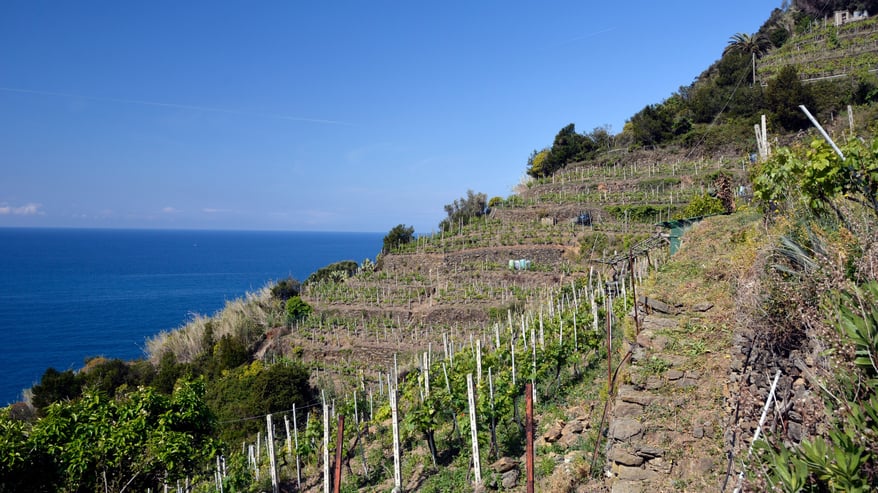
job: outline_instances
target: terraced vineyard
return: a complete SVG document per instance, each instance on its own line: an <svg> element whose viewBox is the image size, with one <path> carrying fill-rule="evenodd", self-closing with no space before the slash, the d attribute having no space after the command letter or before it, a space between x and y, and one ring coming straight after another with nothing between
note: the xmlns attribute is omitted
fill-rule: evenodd
<svg viewBox="0 0 878 493"><path fill-rule="evenodd" d="M780 69L789 65L795 66L802 79L823 79L854 75L864 71L874 71L878 66L878 18L872 18L848 23L837 27L830 21L824 26L815 25L810 33L799 35L779 49L771 51L757 63L758 79L765 82L776 75Z"/></svg>
<svg viewBox="0 0 878 493"><path fill-rule="evenodd" d="M543 325L555 331L553 338L568 337L595 338L595 326L602 334L606 311L599 305L588 305L591 296L602 300L604 285L622 290L615 309L621 313L631 308L629 278L625 274L628 258L622 253L663 231L656 223L679 217L692 199L710 193L718 171L730 177L735 190L746 181L747 154L692 158L668 152L605 153L597 160L570 165L552 178L528 182L488 214L452 231L423 236L380 257L375 266L365 266L349 279L329 279L307 284L302 297L316 309L313 315L291 329L281 340L280 347L291 347L314 368L313 383L339 397L378 392L393 367L423 372L423 353L447 351L471 354L478 340L483 348L495 348L495 341L514 339L520 325L523 341L542 333ZM579 363L590 378L606 373L607 350L600 343L589 354L573 355L573 373L561 372L586 387L579 406L590 403L591 410L582 423L596 430L600 426L601 385L588 384L574 367ZM554 467L560 458L551 444L542 443L538 450L545 463L539 478L544 489L575 474L568 468ZM668 259L666 242L652 240L648 249L637 252L637 275L640 279ZM459 481L461 463L446 474L439 471L410 470L403 475L428 482ZM545 393L540 408L547 427L554 416L568 416L567 405ZM614 323L612 340L621 341L623 332L632 330L630 321ZM583 430L581 448L601 440ZM419 463L429 462L423 451L409 451ZM510 261L529 260L525 269L510 268ZM437 442L441 448L457 441L449 437ZM587 211L591 222L578 220ZM379 482L376 491L389 486ZM536 382L541 389L550 384ZM522 352L525 363L531 357Z"/></svg>
<svg viewBox="0 0 878 493"><path fill-rule="evenodd" d="M617 152L604 153L594 160L570 165L550 178L529 181L487 215L452 231L423 236L381 257L377 269L364 269L345 281L329 280L308 284L303 294L325 325L300 329L299 338L313 343L305 346L305 355L323 361L335 349L370 347L361 354L365 368L386 368L393 353L422 351L430 344L441 345L443 335L487 334L495 322L505 322L508 314L538 310L542 303L577 278L599 276L606 280L618 275L611 266L599 261L625 251L660 231L656 223L680 216L690 201L711 191L713 176L720 171L731 177L735 190L746 181L747 154L692 158L682 153L645 151ZM522 259L530 261L526 270L510 269L510 261ZM667 252L658 251L648 261L656 266ZM340 338L309 336L309 334L342 333ZM592 222L576 221L586 211Z"/></svg>

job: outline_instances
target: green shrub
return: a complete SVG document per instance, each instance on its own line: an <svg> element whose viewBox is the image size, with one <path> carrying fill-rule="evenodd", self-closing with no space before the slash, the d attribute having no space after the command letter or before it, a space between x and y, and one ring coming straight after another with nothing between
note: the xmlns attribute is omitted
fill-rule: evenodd
<svg viewBox="0 0 878 493"><path fill-rule="evenodd" d="M718 214L725 212L722 202L719 198L712 197L707 193L694 197L690 202L679 214L676 218L687 218L704 216Z"/></svg>
<svg viewBox="0 0 878 493"><path fill-rule="evenodd" d="M280 281L270 289L271 294L274 299L285 301L290 298L299 295L301 288L301 283L292 277L289 277Z"/></svg>
<svg viewBox="0 0 878 493"><path fill-rule="evenodd" d="M41 412L48 406L55 402L73 399L79 397L82 391L82 382L77 378L73 371L69 370L62 372L50 367L44 373L39 384L32 387L32 404Z"/></svg>
<svg viewBox="0 0 878 493"><path fill-rule="evenodd" d="M311 314L313 312L313 308L298 296L294 296L286 301L285 306L285 312L288 324L304 318Z"/></svg>
<svg viewBox="0 0 878 493"><path fill-rule="evenodd" d="M354 275L358 271L359 265L354 261L346 260L333 263L319 269L313 273L305 280L305 284L316 283L322 281L326 281L339 282Z"/></svg>
<svg viewBox="0 0 878 493"><path fill-rule="evenodd" d="M316 394L309 383L310 373L300 362L287 361L266 367L258 361L246 366L241 366L227 373L212 383L207 392L206 401L221 422L226 421L221 430L221 437L229 443L236 443L261 429L265 424L265 420L241 420L240 418L290 410L295 403L298 407L313 400Z"/></svg>
<svg viewBox="0 0 878 493"><path fill-rule="evenodd" d="M450 204L446 204L444 208L447 215L447 217L440 222L439 229L448 232L468 224L473 219L483 216L487 211L487 195L484 193L476 193L469 189L466 196L456 200Z"/></svg>
<svg viewBox="0 0 878 493"><path fill-rule="evenodd" d="M414 226L406 226L403 224L399 224L391 229L384 238L382 252L384 254L389 253L393 250L413 241L414 237Z"/></svg>
<svg viewBox="0 0 878 493"><path fill-rule="evenodd" d="M82 381L82 387L90 390L103 392L111 397L115 395L118 388L123 385L127 387L135 387L142 383L137 378L132 372L128 363L119 359L114 359L110 360L98 357L89 361L86 366L77 377Z"/></svg>
<svg viewBox="0 0 878 493"><path fill-rule="evenodd" d="M878 490L878 456L875 445L878 434L878 371L875 364L878 351L878 285L873 281L856 290L855 294L842 294L827 302L826 306L835 316L838 339L834 343L839 347L831 348L834 354L844 357L841 348L847 344L856 349L849 362L854 366L843 366L845 372L854 374L839 375L835 382L839 387L831 397L824 395L831 424L825 435L804 439L798 447L789 447L782 443L758 442L757 456L768 469L764 479L769 487L791 492L805 491L864 492Z"/></svg>
<svg viewBox="0 0 878 493"><path fill-rule="evenodd" d="M663 211L662 207L645 204L643 205L618 205L607 207L606 211L619 221L624 221L626 218L633 222L645 222L649 223L654 221L659 213Z"/></svg>

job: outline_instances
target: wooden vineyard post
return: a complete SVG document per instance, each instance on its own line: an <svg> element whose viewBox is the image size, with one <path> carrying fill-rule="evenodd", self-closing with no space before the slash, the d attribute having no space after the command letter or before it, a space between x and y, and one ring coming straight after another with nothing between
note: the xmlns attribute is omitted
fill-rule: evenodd
<svg viewBox="0 0 878 493"><path fill-rule="evenodd" d="M335 458L334 478L333 487L333 493L339 493L340 489L341 479L342 447L344 438L343 435L345 418L343 414L339 413L338 420L337 440Z"/></svg>
<svg viewBox="0 0 878 493"><path fill-rule="evenodd" d="M266 434L266 439L268 447L270 469L270 475L272 483L272 489L273 493L278 493L278 479L274 447L274 436L273 423L271 413L266 416L267 427Z"/></svg>
<svg viewBox="0 0 878 493"><path fill-rule="evenodd" d="M481 484L482 480L481 475L480 459L478 439L478 434L476 414L476 405L472 372L468 373L467 377L468 397L470 420L472 446L475 484Z"/></svg>
<svg viewBox="0 0 878 493"><path fill-rule="evenodd" d="M533 387L531 383L525 384L526 402L526 419L525 423L526 435L526 493L534 493L534 432L533 399Z"/></svg>
<svg viewBox="0 0 878 493"><path fill-rule="evenodd" d="M392 422L393 452L394 456L394 492L402 493L401 476L401 465L398 416L397 395L396 388L388 386L388 393L390 402Z"/></svg>

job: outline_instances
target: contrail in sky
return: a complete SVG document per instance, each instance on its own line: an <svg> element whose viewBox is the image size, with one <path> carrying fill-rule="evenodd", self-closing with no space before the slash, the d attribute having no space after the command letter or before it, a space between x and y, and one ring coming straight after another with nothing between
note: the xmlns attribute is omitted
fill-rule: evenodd
<svg viewBox="0 0 878 493"><path fill-rule="evenodd" d="M106 102L141 105L211 112L285 120L311 123L352 126L353 124L346 122L333 120L298 117L276 114L244 111L220 108L150 101L90 96L56 92L26 89L6 87L0 87L0 91L6 92L30 94L61 97L74 98Z"/></svg>

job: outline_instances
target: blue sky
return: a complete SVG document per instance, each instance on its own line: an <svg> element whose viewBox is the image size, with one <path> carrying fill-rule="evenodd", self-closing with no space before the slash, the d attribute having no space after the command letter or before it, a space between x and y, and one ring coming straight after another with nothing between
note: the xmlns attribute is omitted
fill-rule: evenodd
<svg viewBox="0 0 878 493"><path fill-rule="evenodd" d="M0 226L351 231L385 232L397 224L413 225L419 234L436 230L446 204L472 190L507 197L523 176L529 152L550 145L558 130L571 122L582 133L607 124L620 133L626 119L646 105L662 101L717 59L733 33L755 31L781 1L745 0L724 4L690 1L616 3L487 1L399 2L375 1L146 2L5 0L0 9Z"/></svg>

